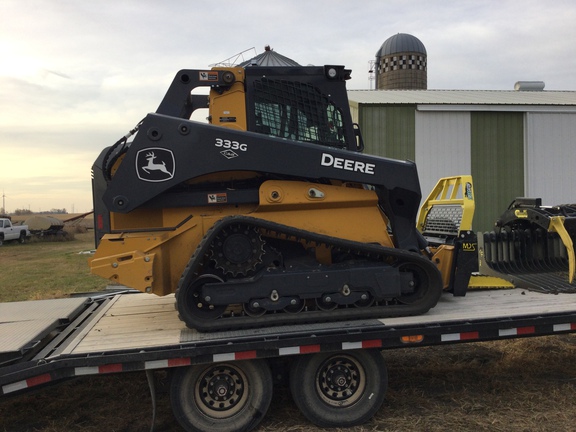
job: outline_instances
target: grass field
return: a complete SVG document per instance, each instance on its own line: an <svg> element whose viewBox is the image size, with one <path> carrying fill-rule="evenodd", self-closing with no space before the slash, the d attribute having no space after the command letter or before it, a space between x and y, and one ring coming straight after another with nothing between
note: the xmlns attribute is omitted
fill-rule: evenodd
<svg viewBox="0 0 576 432"><path fill-rule="evenodd" d="M15 242L8 242L0 247L0 302L15 301L64 297L72 292L89 292L102 289L109 283L101 278L90 274L87 262L89 255L81 253L94 248L94 241L92 232L73 234L74 240L50 242L31 241L22 245Z"/></svg>
<svg viewBox="0 0 576 432"><path fill-rule="evenodd" d="M507 431L576 431L576 337L571 334L538 338L383 351L389 374L389 389L383 406L376 416L365 426L347 429L353 432L384 431ZM0 400L0 431L20 432L107 431L137 432L150 430L151 400L145 376L141 372L76 379L21 395ZM76 234L76 239L68 242L52 243L8 244L0 247L0 302L60 297L76 292L94 291L106 287L107 281L89 275L85 256L78 253L93 248L91 234ZM276 389L270 411L257 431L264 432L318 432L326 430L312 426L297 410L286 387L280 386ZM160 390L155 431L162 432L181 430L172 415L167 394Z"/></svg>

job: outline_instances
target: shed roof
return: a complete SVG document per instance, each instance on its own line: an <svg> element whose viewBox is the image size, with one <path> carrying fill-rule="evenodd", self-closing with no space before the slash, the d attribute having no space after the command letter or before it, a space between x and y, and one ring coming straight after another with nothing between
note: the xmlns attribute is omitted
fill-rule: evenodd
<svg viewBox="0 0 576 432"><path fill-rule="evenodd" d="M576 91L517 91L495 90L348 90L348 97L350 101L358 104L377 105L399 104L438 105L524 105L555 106L576 107Z"/></svg>

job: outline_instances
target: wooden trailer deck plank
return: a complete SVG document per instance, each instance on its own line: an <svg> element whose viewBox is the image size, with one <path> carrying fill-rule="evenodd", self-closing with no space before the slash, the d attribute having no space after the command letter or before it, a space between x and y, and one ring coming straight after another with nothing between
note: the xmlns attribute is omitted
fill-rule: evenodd
<svg viewBox="0 0 576 432"><path fill-rule="evenodd" d="M416 316L381 319L380 321L388 326L419 325L457 321L494 319L495 318L518 317L537 314L576 312L576 294L545 294L519 289L511 289L509 290L482 290L469 292L466 297L455 297L451 295L443 295L437 306L431 309L427 314Z"/></svg>
<svg viewBox="0 0 576 432"><path fill-rule="evenodd" d="M180 340L180 334L184 324L180 321L174 308L174 296L160 297L148 294L130 294L120 296L117 300L84 336L71 352L75 354L97 352L104 352L141 347L145 348L157 346L178 344Z"/></svg>
<svg viewBox="0 0 576 432"><path fill-rule="evenodd" d="M74 354L115 351L136 348L150 348L201 341L239 340L248 336L261 335L283 335L296 332L304 333L337 328L351 330L376 326L395 327L435 325L439 323L464 322L471 320L483 320L551 313L567 313L576 311L576 294L560 294L556 295L536 293L520 289L509 290L475 290L468 293L466 297L454 297L450 294L443 295L438 305L426 314L417 316L340 322L334 323L281 326L255 329L208 333L201 333L187 328L179 319L173 306L174 295L159 297L148 294L136 294L122 295L78 342L70 352Z"/></svg>

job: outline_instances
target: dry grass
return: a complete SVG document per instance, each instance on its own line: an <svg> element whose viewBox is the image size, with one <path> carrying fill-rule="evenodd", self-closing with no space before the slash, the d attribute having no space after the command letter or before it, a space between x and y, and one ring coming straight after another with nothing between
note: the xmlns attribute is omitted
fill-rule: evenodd
<svg viewBox="0 0 576 432"><path fill-rule="evenodd" d="M30 242L22 245L12 242L0 246L0 302L15 301L64 297L73 292L89 292L103 289L109 283L98 276L90 275L87 260L88 255L79 253L94 248L93 232L74 234L74 239L66 242Z"/></svg>
<svg viewBox="0 0 576 432"><path fill-rule="evenodd" d="M573 404L576 399L576 335L561 335L546 337L455 345L388 350L383 353L388 366L389 386L386 400L375 418L365 425L347 430L354 432L382 431L387 432L416 431L571 431L576 429L576 411ZM145 375L141 372L76 379L21 395L0 400L0 431L20 432L103 431L141 432L150 430L151 402ZM73 242L2 246L0 250L0 301L64 296L73 291L89 291L107 284L99 278L90 281L84 255L78 255L79 251L91 248L91 235L80 234ZM297 410L286 387L277 386L269 413L257 431L264 432L318 432L326 430L312 426ZM181 430L172 415L167 394L160 391L155 431L160 432ZM5 273L13 274L10 280Z"/></svg>

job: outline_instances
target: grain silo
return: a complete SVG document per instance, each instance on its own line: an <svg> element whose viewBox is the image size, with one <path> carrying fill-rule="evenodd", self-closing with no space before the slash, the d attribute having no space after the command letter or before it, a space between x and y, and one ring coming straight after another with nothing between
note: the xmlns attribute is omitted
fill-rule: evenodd
<svg viewBox="0 0 576 432"><path fill-rule="evenodd" d="M385 41L376 54L376 90L382 90L405 89L414 89L423 90L427 89L427 53L423 43L417 38L411 35L402 33L398 33Z"/></svg>

